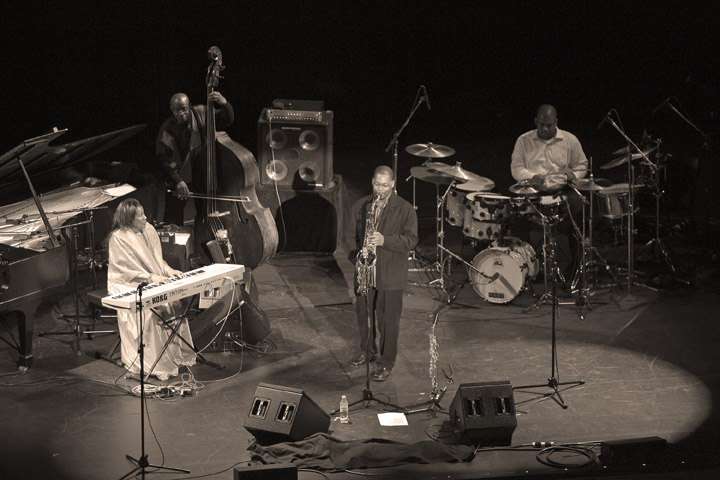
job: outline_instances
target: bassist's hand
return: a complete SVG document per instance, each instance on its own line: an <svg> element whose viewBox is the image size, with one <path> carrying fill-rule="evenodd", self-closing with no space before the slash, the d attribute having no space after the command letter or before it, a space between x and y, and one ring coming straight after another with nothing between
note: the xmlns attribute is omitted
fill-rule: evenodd
<svg viewBox="0 0 720 480"><path fill-rule="evenodd" d="M221 107L227 103L227 101L223 95L219 92L218 91L214 91L210 93L208 97L216 104Z"/></svg>
<svg viewBox="0 0 720 480"><path fill-rule="evenodd" d="M187 199L190 192L188 187L186 183L184 181L180 181L176 186L176 194L179 198L183 200Z"/></svg>

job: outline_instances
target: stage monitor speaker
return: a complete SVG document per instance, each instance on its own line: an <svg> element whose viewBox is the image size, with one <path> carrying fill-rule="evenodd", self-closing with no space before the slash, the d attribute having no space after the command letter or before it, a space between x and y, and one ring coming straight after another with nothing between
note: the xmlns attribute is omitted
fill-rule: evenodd
<svg viewBox="0 0 720 480"><path fill-rule="evenodd" d="M292 188L298 190L325 190L333 186L333 111L278 110L265 108L262 112L258 121L258 156L261 185L276 185L283 188Z"/></svg>
<svg viewBox="0 0 720 480"><path fill-rule="evenodd" d="M298 469L297 465L286 463L279 463L281 464L255 465L251 464L235 467L233 473L233 480L298 480Z"/></svg>
<svg viewBox="0 0 720 480"><path fill-rule="evenodd" d="M503 446L510 445L512 441L512 435L517 425L514 400L512 388L508 380L492 382L461 384L451 404L449 411L449 417L450 425L458 436L459 442L467 445L494 446Z"/></svg>
<svg viewBox="0 0 720 480"><path fill-rule="evenodd" d="M301 390L292 388L259 383L256 389L254 398L244 424L244 428L253 435L258 443L262 445L270 445L275 443L301 440L316 433L327 432L330 424L330 416L325 412Z"/></svg>

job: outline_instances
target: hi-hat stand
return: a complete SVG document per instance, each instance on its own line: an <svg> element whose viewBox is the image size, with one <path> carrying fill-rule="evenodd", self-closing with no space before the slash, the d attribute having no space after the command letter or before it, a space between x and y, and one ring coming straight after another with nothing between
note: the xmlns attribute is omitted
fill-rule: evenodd
<svg viewBox="0 0 720 480"><path fill-rule="evenodd" d="M139 347L138 345L140 368L140 400L141 406L140 410L141 430L141 455L138 460L126 453L126 458L138 465L119 480L123 480L132 476L136 476L136 472L140 471L142 480L144 480L147 467L155 470L165 470L184 473L190 473L189 470L182 469L160 465L154 465L149 463L148 456L145 451L145 424L144 419L145 415L144 364L144 343L143 334L144 328L143 321L144 317L143 313L142 294L143 288L148 284L140 284L137 289L137 313L139 321Z"/></svg>
<svg viewBox="0 0 720 480"><path fill-rule="evenodd" d="M513 390L517 390L543 387L550 388L553 392L541 395L545 398L551 398L559 404L564 409L568 408L563 399L560 393L561 391L558 387L567 385L571 388L585 384L584 380L565 382L559 382L559 372L557 354L556 321L558 307L557 292L557 278L559 271L555 257L555 242L552 236L547 246L550 254L546 256L550 258L551 266L551 279L552 291L551 295L552 303L552 325L551 329L552 333L551 342L551 375L546 384L526 385L513 387Z"/></svg>
<svg viewBox="0 0 720 480"><path fill-rule="evenodd" d="M74 319L74 327L72 331L44 332L40 332L38 336L63 335L75 335L76 355L81 355L80 344L80 339L83 334L87 335L91 339L92 335L101 334L112 334L117 333L113 330L88 330L82 331L80 327L80 318L91 318L89 315L80 315L79 302L79 254L78 239L79 235L77 226L91 224L92 220L88 219L70 225L66 225L61 228L71 228L73 252L74 301L74 305L75 311L74 315L62 315L66 319Z"/></svg>
<svg viewBox="0 0 720 480"><path fill-rule="evenodd" d="M437 271L439 276L423 286L437 287L441 289L446 296L448 293L445 277L445 262L450 259L445 256L446 252L451 253L444 245L445 232L444 225L444 207L447 196L452 188L457 183L453 180L448 186L443 195L440 195L439 184L436 184L436 261L422 270L427 271Z"/></svg>

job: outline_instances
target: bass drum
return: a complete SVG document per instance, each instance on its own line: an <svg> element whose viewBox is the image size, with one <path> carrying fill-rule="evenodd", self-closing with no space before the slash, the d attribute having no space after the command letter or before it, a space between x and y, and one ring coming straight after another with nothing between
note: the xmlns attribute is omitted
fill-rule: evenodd
<svg viewBox="0 0 720 480"><path fill-rule="evenodd" d="M470 269L470 278L474 289L482 298L492 303L507 303L513 300L520 292L524 285L527 278L534 279L539 271L539 264L534 250L529 244L518 239L510 239L510 246L499 246L496 242L490 247L477 254L473 260L474 269Z"/></svg>

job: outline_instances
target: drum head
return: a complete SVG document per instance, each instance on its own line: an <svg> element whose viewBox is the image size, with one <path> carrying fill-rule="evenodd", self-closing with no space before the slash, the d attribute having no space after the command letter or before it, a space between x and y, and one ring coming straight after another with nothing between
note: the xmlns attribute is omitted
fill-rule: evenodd
<svg viewBox="0 0 720 480"><path fill-rule="evenodd" d="M473 266L476 270L470 269L470 277L474 290L484 299L492 303L508 303L517 296L524 283L525 273L517 261L502 248L492 247L477 254L473 260Z"/></svg>

